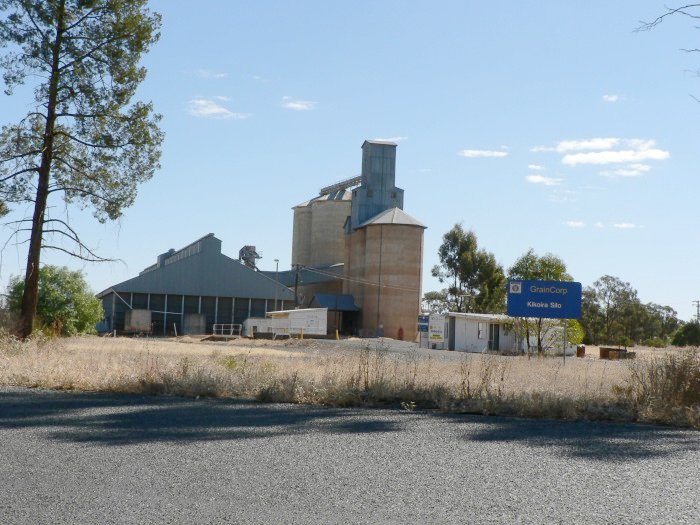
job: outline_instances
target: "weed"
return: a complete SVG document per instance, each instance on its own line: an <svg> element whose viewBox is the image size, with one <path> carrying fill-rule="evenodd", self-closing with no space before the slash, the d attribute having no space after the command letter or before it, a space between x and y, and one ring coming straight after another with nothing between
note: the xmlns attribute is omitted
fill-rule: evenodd
<svg viewBox="0 0 700 525"><path fill-rule="evenodd" d="M415 350L406 353L390 352L383 342L376 345L360 343L356 346L304 341L238 343L212 351L212 346L195 342L185 344L153 339L99 338L95 337L20 341L7 334L0 334L0 384L31 387L192 396L238 397L266 401L304 403L332 406L399 406L405 410L432 409L472 413L572 419L601 419L655 422L700 428L700 352L658 351L629 363L592 360L572 360L564 366L558 360L492 355L464 354L461 358L425 356Z"/></svg>

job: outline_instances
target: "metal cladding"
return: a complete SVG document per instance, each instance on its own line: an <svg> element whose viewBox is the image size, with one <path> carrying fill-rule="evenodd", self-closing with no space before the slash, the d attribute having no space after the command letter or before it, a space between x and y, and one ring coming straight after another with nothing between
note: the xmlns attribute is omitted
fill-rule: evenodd
<svg viewBox="0 0 700 525"><path fill-rule="evenodd" d="M221 241L210 233L179 250L170 250L157 257L157 262L144 270L136 277L114 285L99 294L106 316L102 326L105 331L133 331L133 314L128 313L136 310L147 311L150 315L151 333L158 335L175 335L185 333L211 333L215 323L227 323L240 324L250 316L264 316L267 311L292 308L295 304L293 291L266 275L249 267L242 262L228 257L221 252Z"/></svg>
<svg viewBox="0 0 700 525"><path fill-rule="evenodd" d="M169 257L163 258L159 256L156 264L145 269L136 277L114 285L102 292L98 296L114 291L124 293L176 294L198 296L218 296L274 299L276 293L280 299L293 300L293 293L286 287L280 285L268 276L254 270L244 264L221 253L221 240L209 234L177 251L172 250Z"/></svg>
<svg viewBox="0 0 700 525"><path fill-rule="evenodd" d="M353 190L352 199L353 203L350 224L350 230L354 230L362 224L385 210L396 207L403 210L403 202L404 190L395 186L396 150L396 143L377 141L365 141L362 146L362 163L361 186Z"/></svg>

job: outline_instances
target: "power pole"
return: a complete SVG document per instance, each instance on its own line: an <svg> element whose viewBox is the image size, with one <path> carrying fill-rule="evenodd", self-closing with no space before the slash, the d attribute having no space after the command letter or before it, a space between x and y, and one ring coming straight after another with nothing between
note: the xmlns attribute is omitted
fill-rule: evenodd
<svg viewBox="0 0 700 525"><path fill-rule="evenodd" d="M298 291L299 275L301 267L299 263L294 265L295 271L295 280L294 287L295 303L295 307L298 308L299 306Z"/></svg>
<svg viewBox="0 0 700 525"><path fill-rule="evenodd" d="M279 285L278 274L278 269L279 259L274 259L275 263L276 263L275 278L275 311L277 311L278 301L278 289Z"/></svg>
<svg viewBox="0 0 700 525"><path fill-rule="evenodd" d="M694 300L693 303L696 307L697 311L696 316L696 322L700 323L700 300Z"/></svg>

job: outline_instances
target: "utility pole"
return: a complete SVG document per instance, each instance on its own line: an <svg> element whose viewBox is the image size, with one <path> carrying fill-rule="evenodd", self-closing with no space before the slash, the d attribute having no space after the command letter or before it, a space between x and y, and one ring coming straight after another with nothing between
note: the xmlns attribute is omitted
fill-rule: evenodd
<svg viewBox="0 0 700 525"><path fill-rule="evenodd" d="M275 264L276 262L276 266L275 281L276 281L275 288L275 311L277 311L278 305L278 289L279 285L278 274L278 267L279 259L274 259Z"/></svg>
<svg viewBox="0 0 700 525"><path fill-rule="evenodd" d="M298 292L299 274L301 267L300 263L293 265L293 266L295 270L295 282L294 286L295 304L295 308L298 308L299 306Z"/></svg>
<svg viewBox="0 0 700 525"><path fill-rule="evenodd" d="M696 316L696 322L700 323L700 300L694 300L693 303L696 307L697 311Z"/></svg>

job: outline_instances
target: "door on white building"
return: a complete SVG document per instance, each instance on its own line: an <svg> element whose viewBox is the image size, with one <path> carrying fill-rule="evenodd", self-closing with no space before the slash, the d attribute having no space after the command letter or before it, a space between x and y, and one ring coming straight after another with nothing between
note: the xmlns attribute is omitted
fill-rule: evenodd
<svg viewBox="0 0 700 525"><path fill-rule="evenodd" d="M489 331L488 350L492 350L496 351L500 350L500 325L492 322L489 326Z"/></svg>

